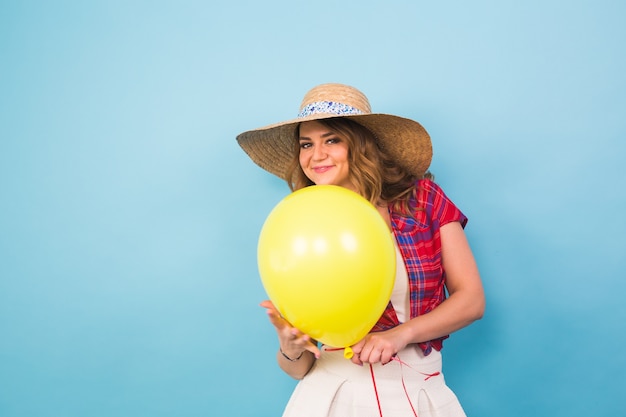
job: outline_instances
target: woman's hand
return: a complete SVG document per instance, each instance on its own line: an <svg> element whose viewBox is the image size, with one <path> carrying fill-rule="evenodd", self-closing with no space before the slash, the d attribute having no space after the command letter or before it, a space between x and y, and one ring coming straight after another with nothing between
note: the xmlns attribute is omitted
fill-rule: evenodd
<svg viewBox="0 0 626 417"><path fill-rule="evenodd" d="M316 344L310 337L294 327L286 320L282 317L271 301L267 300L261 303L260 306L266 308L269 319L276 329L279 341L281 351L287 356L293 360L300 358L304 351L309 351L318 359L320 355L320 351Z"/></svg>
<svg viewBox="0 0 626 417"><path fill-rule="evenodd" d="M400 325L389 330L369 333L360 341L351 347L354 353L351 361L358 365L363 365L363 363L375 363L379 362L385 364L391 361L394 355L406 347L409 342L409 337L404 330L403 325Z"/></svg>

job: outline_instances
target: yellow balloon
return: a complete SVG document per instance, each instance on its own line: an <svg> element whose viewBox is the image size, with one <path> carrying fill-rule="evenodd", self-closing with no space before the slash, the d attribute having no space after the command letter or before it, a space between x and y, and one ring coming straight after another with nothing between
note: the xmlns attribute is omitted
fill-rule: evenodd
<svg viewBox="0 0 626 417"><path fill-rule="evenodd" d="M362 339L373 327L389 302L395 278L395 252L392 233L375 207L360 195L343 187L331 185L316 185L301 189L289 195L276 205L267 218L260 233L257 251L259 273L268 296L282 315L295 327L322 343L336 347L348 347Z"/></svg>

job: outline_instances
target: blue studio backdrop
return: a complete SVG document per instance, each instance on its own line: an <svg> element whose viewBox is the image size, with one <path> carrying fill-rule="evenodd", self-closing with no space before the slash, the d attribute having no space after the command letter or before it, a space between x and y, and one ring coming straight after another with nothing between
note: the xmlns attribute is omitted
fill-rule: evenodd
<svg viewBox="0 0 626 417"><path fill-rule="evenodd" d="M445 377L470 416L625 416L626 357L621 350L626 342L625 169L626 102L625 3L618 1L355 1L136 1L0 1L0 417L279 416L295 384L275 366L276 337L259 302L266 298L256 267L256 241L267 214L288 192L287 185L254 165L237 145L234 136L243 131L294 117L304 92L320 82L351 83L368 95L374 110L419 120L432 136L434 151L432 170L441 186L470 219L466 230L483 276L488 302L485 318L448 338L444 350Z"/></svg>

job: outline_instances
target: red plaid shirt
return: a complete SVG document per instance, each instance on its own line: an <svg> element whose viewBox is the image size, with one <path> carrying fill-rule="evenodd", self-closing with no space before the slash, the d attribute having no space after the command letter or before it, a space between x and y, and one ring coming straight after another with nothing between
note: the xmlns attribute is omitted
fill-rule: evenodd
<svg viewBox="0 0 626 417"><path fill-rule="evenodd" d="M409 276L410 308L410 318L430 312L445 300L446 296L445 285L445 274L441 259L440 227L450 222L459 221L464 228L467 218L448 198L440 187L430 180L425 179L417 181L417 198L411 199L411 207L416 207L413 219L390 209L390 215L392 227ZM391 301L372 331L382 331L397 326L399 322ZM441 350L444 339L449 336L445 336L438 339L418 344L426 356L434 349Z"/></svg>

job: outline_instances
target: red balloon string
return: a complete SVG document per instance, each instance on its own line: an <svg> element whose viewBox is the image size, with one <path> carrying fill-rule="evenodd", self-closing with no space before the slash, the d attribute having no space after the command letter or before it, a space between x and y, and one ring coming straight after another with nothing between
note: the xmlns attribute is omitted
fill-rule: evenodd
<svg viewBox="0 0 626 417"><path fill-rule="evenodd" d="M380 417L383 417L382 410L378 393L374 374L373 366L370 362L369 366L375 394L379 412Z"/></svg>
<svg viewBox="0 0 626 417"><path fill-rule="evenodd" d="M398 355L394 355L391 360L394 360L400 364L401 376L401 380L405 395L412 411L414 416L419 417L412 403L407 389L405 384L403 368L405 366L416 372L417 372L425 376L425 381L433 377L440 375L439 371L430 374L419 371L415 369L400 359ZM373 365L369 363L371 377L374 390L375 394L380 417L383 417L381 404L377 388ZM337 351L345 349L343 348L333 348L325 347L324 350L327 351Z"/></svg>
<svg viewBox="0 0 626 417"><path fill-rule="evenodd" d="M402 366L404 362L398 359L394 356L391 360L396 360L400 363L401 373L401 380L404 392L410 407L415 417L419 417L418 416L412 403L407 389L405 384L404 377L402 370ZM370 362L370 369L371 373L372 381L376 395L376 399L379 411L380 417L383 417L382 410L377 390L374 372L372 364Z"/></svg>
<svg viewBox="0 0 626 417"><path fill-rule="evenodd" d="M392 359L398 362L402 365L406 366L414 371L426 376L425 381L435 376L441 375L439 371L429 374L418 371L406 363L401 360L396 354Z"/></svg>
<svg viewBox="0 0 626 417"><path fill-rule="evenodd" d="M417 413L411 401L408 391L406 387L404 378L403 365L405 365L412 369L412 368L399 359L397 355L394 355L391 359L397 361L400 365L401 376L401 380L404 392L410 407L415 417L418 417Z"/></svg>

